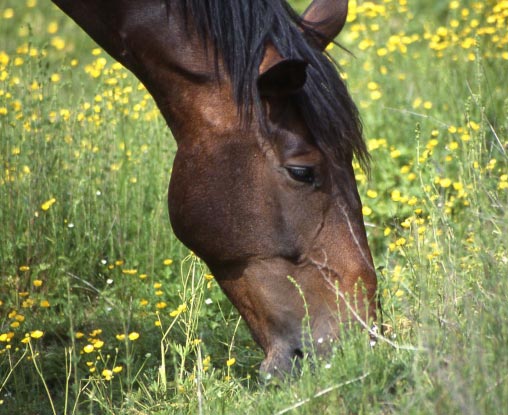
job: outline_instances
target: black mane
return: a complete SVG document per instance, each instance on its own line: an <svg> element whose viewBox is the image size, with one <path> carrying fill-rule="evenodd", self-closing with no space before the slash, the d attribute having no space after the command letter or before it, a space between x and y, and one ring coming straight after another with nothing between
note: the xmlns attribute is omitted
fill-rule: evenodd
<svg viewBox="0 0 508 415"><path fill-rule="evenodd" d="M296 94L294 98L316 143L326 156L338 167L344 159L354 154L366 168L369 156L363 137L358 111L336 69L329 57L313 47L302 33L309 28L284 0L180 0L185 15L190 16L200 36L211 41L214 47L216 59L220 56L231 79L236 102L242 111L248 112L253 108L260 109L260 99L256 83L266 44L271 42L283 58L301 59L308 62L306 83L302 91ZM169 3L175 0L165 0Z"/></svg>

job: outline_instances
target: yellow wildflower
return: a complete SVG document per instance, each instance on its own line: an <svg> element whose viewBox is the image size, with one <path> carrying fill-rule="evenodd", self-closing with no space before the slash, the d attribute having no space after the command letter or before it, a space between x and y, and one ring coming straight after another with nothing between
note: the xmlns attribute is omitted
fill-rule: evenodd
<svg viewBox="0 0 508 415"><path fill-rule="evenodd" d="M41 338L44 334L44 332L40 330L35 330L30 333L30 336L35 339Z"/></svg>
<svg viewBox="0 0 508 415"><path fill-rule="evenodd" d="M368 216L372 214L372 210L371 208L367 206L363 206L362 208L362 212L363 216Z"/></svg>
<svg viewBox="0 0 508 415"><path fill-rule="evenodd" d="M129 340L133 341L137 340L140 336L139 333L135 332L131 332L128 336Z"/></svg>
<svg viewBox="0 0 508 415"><path fill-rule="evenodd" d="M103 378L107 381L110 381L113 377L113 371L112 371L108 369L104 369L102 372L102 374Z"/></svg>
<svg viewBox="0 0 508 415"><path fill-rule="evenodd" d="M94 351L94 346L91 344L86 344L88 345L84 346L83 351L86 353L90 353Z"/></svg>
<svg viewBox="0 0 508 415"><path fill-rule="evenodd" d="M186 304L180 304L177 309L172 311L170 314L171 317L176 317L187 310L187 308Z"/></svg>
<svg viewBox="0 0 508 415"><path fill-rule="evenodd" d="M44 211L46 211L50 209L52 205L56 202L56 200L53 196L52 198L48 200L41 205L41 209Z"/></svg>

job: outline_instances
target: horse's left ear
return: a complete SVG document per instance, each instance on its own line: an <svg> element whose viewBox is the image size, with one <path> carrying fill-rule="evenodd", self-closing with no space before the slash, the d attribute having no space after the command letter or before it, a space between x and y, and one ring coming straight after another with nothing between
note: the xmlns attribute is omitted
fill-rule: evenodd
<svg viewBox="0 0 508 415"><path fill-rule="evenodd" d="M306 79L306 74L307 62L296 59L281 59L281 60L260 74L257 81L257 85L261 96L266 97L278 97L285 96L296 93L304 86Z"/></svg>

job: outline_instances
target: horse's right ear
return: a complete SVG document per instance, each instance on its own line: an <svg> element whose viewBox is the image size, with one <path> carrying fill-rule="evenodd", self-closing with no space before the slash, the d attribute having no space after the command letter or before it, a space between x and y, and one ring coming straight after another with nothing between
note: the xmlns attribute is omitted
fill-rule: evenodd
<svg viewBox="0 0 508 415"><path fill-rule="evenodd" d="M262 97L278 97L290 95L299 91L305 84L307 73L306 75L307 62L296 59L281 59L281 60L260 74L257 81L257 84L259 92Z"/></svg>

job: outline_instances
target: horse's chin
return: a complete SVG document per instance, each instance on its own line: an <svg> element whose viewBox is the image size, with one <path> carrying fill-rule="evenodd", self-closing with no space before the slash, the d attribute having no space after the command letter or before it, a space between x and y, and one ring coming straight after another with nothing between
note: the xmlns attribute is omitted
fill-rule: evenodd
<svg viewBox="0 0 508 415"><path fill-rule="evenodd" d="M300 342L292 344L288 344L282 340L274 346L266 351L266 356L261 365L260 370L261 377L265 379L276 378L284 378L293 375L297 375L300 371L303 358L311 358L311 362L316 358L322 358L330 355L333 349L333 345L337 343L338 338L336 333L329 332L318 338L307 339L305 346Z"/></svg>
<svg viewBox="0 0 508 415"><path fill-rule="evenodd" d="M303 357L302 349L300 345L296 345L299 347L294 347L274 348L267 353L265 358L262 363L260 369L261 378L268 380L272 378L283 378L299 372L301 366L300 362Z"/></svg>

